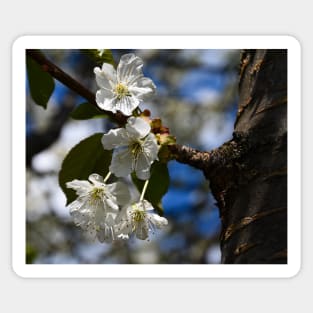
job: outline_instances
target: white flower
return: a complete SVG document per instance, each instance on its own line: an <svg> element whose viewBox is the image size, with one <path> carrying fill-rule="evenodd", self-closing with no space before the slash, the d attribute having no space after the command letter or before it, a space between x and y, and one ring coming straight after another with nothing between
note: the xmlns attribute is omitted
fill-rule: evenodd
<svg viewBox="0 0 313 313"><path fill-rule="evenodd" d="M115 240L120 240L120 239L124 240L130 238L126 235L119 234L117 228L118 226L116 222L118 215L119 214L113 213L108 213L107 217L106 218L105 223L102 223L97 231L97 237L100 242L105 242L110 243Z"/></svg>
<svg viewBox="0 0 313 313"><path fill-rule="evenodd" d="M133 110L138 107L139 103L155 91L156 87L150 78L144 77L142 71L143 63L141 59L133 54L124 54L121 58L116 71L111 64L104 63L101 70L98 66L94 70L96 77L96 82L100 88L96 94L96 101L99 107L104 110L111 111L115 114L118 109L125 115L131 115Z"/></svg>
<svg viewBox="0 0 313 313"><path fill-rule="evenodd" d="M122 235L129 235L134 232L138 239L144 240L148 238L150 232L154 233L155 229L159 229L167 225L168 223L167 219L158 215L159 214L152 213L153 209L152 205L146 200L142 200L128 207L123 213L124 216L121 219L120 225L117 227L117 231Z"/></svg>
<svg viewBox="0 0 313 313"><path fill-rule="evenodd" d="M109 150L114 149L111 164L109 170L118 177L124 177L135 171L138 178L144 180L149 179L150 175L150 166L157 158L159 146L158 147L156 138L154 134L150 133L151 128L148 122L141 118L129 117L125 128L114 129L103 135L102 142L104 149Z"/></svg>
<svg viewBox="0 0 313 313"><path fill-rule="evenodd" d="M97 236L100 241L109 241L117 238L116 232L114 226L114 221L119 212L119 205L124 205L128 203L130 199L130 194L126 185L120 182L109 184L105 184L101 175L93 174L88 177L89 181L81 180L75 180L66 183L66 187L76 190L78 197L68 207L76 225L79 226L86 231L94 238Z"/></svg>

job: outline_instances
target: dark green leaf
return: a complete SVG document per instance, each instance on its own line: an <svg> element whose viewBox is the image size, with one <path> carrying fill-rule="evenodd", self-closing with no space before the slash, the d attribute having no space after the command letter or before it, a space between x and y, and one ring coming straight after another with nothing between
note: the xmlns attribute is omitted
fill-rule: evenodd
<svg viewBox="0 0 313 313"><path fill-rule="evenodd" d="M66 183L75 179L82 180L87 180L90 174L95 173L105 176L109 170L108 170L111 160L112 152L103 149L101 142L102 133L96 133L80 142L72 148L65 158L62 164L62 167L59 173L59 184L66 196L68 204L76 199L76 195L74 190L66 188Z"/></svg>
<svg viewBox="0 0 313 313"><path fill-rule="evenodd" d="M158 212L159 214L163 214L163 209L161 203L162 198L166 193L168 189L170 181L169 172L168 173L167 163L155 162L154 163L151 168L151 175L147 189L144 198L150 202ZM141 192L145 181L139 180L133 172L132 179L138 190L141 194Z"/></svg>
<svg viewBox="0 0 313 313"><path fill-rule="evenodd" d="M87 102L85 103L83 103L78 106L71 112L70 116L74 119L78 120L82 120L94 118L102 118L107 116L103 111L98 108L94 105L91 104Z"/></svg>
<svg viewBox="0 0 313 313"><path fill-rule="evenodd" d="M32 97L35 103L41 106L46 109L48 101L54 89L55 85L54 81L50 74L42 69L42 67L31 58L32 57L27 56L26 60L28 79L30 91Z"/></svg>

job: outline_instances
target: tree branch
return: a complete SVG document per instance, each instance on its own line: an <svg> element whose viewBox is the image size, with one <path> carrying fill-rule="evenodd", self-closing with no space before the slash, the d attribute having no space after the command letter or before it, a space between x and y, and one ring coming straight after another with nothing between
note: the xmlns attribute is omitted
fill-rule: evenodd
<svg viewBox="0 0 313 313"><path fill-rule="evenodd" d="M27 56L31 57L35 61L41 66L43 70L47 72L53 77L59 81L70 89L78 94L84 98L90 103L94 105L99 109L96 102L94 93L93 93L78 82L53 63L46 58L40 50L32 49L28 49L26 52ZM118 124L121 125L125 124L127 117L123 115L123 114L119 112L115 114L109 111L101 110Z"/></svg>
<svg viewBox="0 0 313 313"><path fill-rule="evenodd" d="M248 148L251 147L251 141L250 134L245 134L238 132L234 132L232 139L226 142L219 147L210 151L202 151L181 145L169 145L168 148L171 152L171 156L177 161L191 166L201 170L207 179L216 178L217 173L223 173L223 177L228 177L232 175L238 164L237 163L245 154ZM267 143L271 139L266 139Z"/></svg>
<svg viewBox="0 0 313 313"><path fill-rule="evenodd" d="M30 49L25 53L40 65L44 71L48 72L50 75L62 83L70 89L78 94L84 98L90 103L98 107L96 102L94 93L93 93L82 85L52 62L47 59L40 50ZM193 148L181 145L172 145L168 147L170 151L175 160L181 163L187 164L201 170L205 172L208 167L209 161L211 156L211 152L202 152ZM120 125L124 125L126 122L127 118L128 117L119 112L115 114L109 111L101 110L114 121Z"/></svg>
<svg viewBox="0 0 313 313"><path fill-rule="evenodd" d="M208 162L210 159L210 153L208 152L202 152L200 151L184 145L180 145L176 144L174 145L169 145L168 147L171 153L172 157L177 161L181 163L187 164L201 170L204 170L207 166Z"/></svg>

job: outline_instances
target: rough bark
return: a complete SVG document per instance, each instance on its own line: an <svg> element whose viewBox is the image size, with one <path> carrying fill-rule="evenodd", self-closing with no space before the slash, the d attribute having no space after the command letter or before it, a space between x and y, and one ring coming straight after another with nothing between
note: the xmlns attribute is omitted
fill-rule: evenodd
<svg viewBox="0 0 313 313"><path fill-rule="evenodd" d="M287 50L243 50L241 57L239 88L239 107L232 140L227 142L217 149L209 152L202 152L183 146L176 145L171 147L172 154L177 161L188 164L202 170L210 181L210 185L220 210L220 216L222 223L222 230L220 239L222 254L222 263L263 264L287 263Z"/></svg>
<svg viewBox="0 0 313 313"><path fill-rule="evenodd" d="M220 209L220 215L222 223L221 244L223 263L265 264L287 263L287 50L248 50L242 52L239 87L239 106L233 139L212 153L211 159L215 157L216 161L212 160L210 165L206 170L206 175L210 180L211 187Z"/></svg>

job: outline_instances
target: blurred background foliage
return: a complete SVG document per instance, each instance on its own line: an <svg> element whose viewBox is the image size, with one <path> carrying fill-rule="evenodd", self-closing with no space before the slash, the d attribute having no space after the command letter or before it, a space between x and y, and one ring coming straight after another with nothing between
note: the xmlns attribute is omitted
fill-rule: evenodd
<svg viewBox="0 0 313 313"><path fill-rule="evenodd" d="M171 180L168 192L163 199L164 215L169 219L169 226L151 237L149 241L132 240L110 244L94 242L78 228L74 224L65 205L66 199L58 184L58 175L62 161L70 149L81 140L97 132L105 132L116 125L109 120L100 118L80 121L69 118L71 111L85 100L57 81L46 110L34 103L30 95L29 81L26 83L27 97L26 128L27 158L27 204L26 263L46 263L69 264L84 263L138 263L183 264L220 263L219 237L220 225L218 209L209 188L209 184L201 172L188 166L172 161L168 164ZM144 60L143 73L154 81L157 87L157 93L153 98L141 105L141 109L149 109L154 117L162 117L163 124L170 127L171 132L177 139L177 143L188 145L201 150L212 150L231 138L237 107L237 86L239 59L239 50L111 50L117 64L122 54L133 52ZM81 50L43 50L45 56L93 92L97 90L93 72L96 62ZM133 190L134 197L137 191Z"/></svg>

